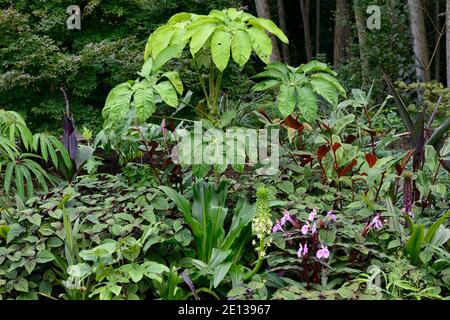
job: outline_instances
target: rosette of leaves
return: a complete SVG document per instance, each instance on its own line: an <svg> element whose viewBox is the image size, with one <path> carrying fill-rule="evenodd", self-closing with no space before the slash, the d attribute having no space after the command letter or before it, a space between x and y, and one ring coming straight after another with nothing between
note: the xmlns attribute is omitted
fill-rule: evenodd
<svg viewBox="0 0 450 320"><path fill-rule="evenodd" d="M279 110L284 118L290 116L297 107L305 121L312 122L316 120L318 116L318 95L335 107L338 105L338 99L339 95L345 97L346 93L345 90L336 78L337 74L324 63L316 61L312 61L297 67L293 67L279 62L275 62L266 66L265 71L258 74L253 78L269 78L253 86L253 91L264 91L273 88L278 88L277 100Z"/></svg>
<svg viewBox="0 0 450 320"><path fill-rule="evenodd" d="M107 125L113 126L123 121L129 113L133 113L135 119L137 123L144 123L156 110L157 103L163 102L168 105L175 108L178 104L178 94L183 94L183 85L177 72L173 71L164 72L160 70L161 66L165 63L161 63L161 57L154 59L150 58L145 61L140 72L138 72L140 79L127 81L118 85L110 91L106 99L105 106L102 111L106 126Z"/></svg>
<svg viewBox="0 0 450 320"><path fill-rule="evenodd" d="M258 18L245 12L231 8L220 11L214 9L207 15L199 15L188 13L179 13L171 17L167 23L157 29L150 35L145 49L144 60L151 56L154 60L158 55L176 57L189 42L189 48L193 57L202 52L209 50L214 65L222 72L228 64L230 57L240 66L244 65L249 59L253 51L265 64L269 63L272 52L272 42L266 31L276 36L284 43L289 43L286 36L270 19Z"/></svg>

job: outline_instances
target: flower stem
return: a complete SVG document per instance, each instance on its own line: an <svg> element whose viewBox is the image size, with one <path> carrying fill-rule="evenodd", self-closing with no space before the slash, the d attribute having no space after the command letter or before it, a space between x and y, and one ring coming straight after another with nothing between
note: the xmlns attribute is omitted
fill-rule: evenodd
<svg viewBox="0 0 450 320"><path fill-rule="evenodd" d="M252 271L251 271L245 275L244 274L243 280L246 281L252 278L259 270L261 266L264 259L263 256L264 248L265 244L265 240L264 236L261 240L259 249L258 254L258 260L255 266Z"/></svg>

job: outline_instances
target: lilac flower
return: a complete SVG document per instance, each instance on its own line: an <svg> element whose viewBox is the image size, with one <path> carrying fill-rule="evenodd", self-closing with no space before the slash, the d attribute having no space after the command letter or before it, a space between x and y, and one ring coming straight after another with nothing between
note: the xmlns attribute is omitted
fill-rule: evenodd
<svg viewBox="0 0 450 320"><path fill-rule="evenodd" d="M284 226L287 221L292 222L290 223L295 224L294 220L293 220L291 215L290 214L286 209L284 212L283 218L282 216L281 221L281 226Z"/></svg>
<svg viewBox="0 0 450 320"><path fill-rule="evenodd" d="M274 226L272 230L273 233L275 233L279 231L283 231L282 225L281 225L279 220L277 220L275 225Z"/></svg>
<svg viewBox="0 0 450 320"><path fill-rule="evenodd" d="M316 223L314 222L312 227L311 228L311 232L313 235L317 232Z"/></svg>
<svg viewBox="0 0 450 320"><path fill-rule="evenodd" d="M314 210L309 214L309 216L308 220L312 222L314 220L317 213L316 209L312 209Z"/></svg>
<svg viewBox="0 0 450 320"><path fill-rule="evenodd" d="M321 244L321 249L318 250L316 254L316 257L319 259L328 259L329 255L329 251L326 245Z"/></svg>
<svg viewBox="0 0 450 320"><path fill-rule="evenodd" d="M407 211L407 208L406 207L402 209L402 212L407 212L408 215L412 218L414 218L414 212L413 214L412 210Z"/></svg>
<svg viewBox="0 0 450 320"><path fill-rule="evenodd" d="M383 224L382 225L382 221L380 219L379 215L376 215L370 223L368 227L369 230L372 226L373 227L378 230L379 229L381 228Z"/></svg>
<svg viewBox="0 0 450 320"><path fill-rule="evenodd" d="M303 247L301 243L299 246L298 252L297 250L297 255L299 258L302 257L306 256L308 252L308 248L306 244L305 243L305 247L304 245Z"/></svg>
<svg viewBox="0 0 450 320"><path fill-rule="evenodd" d="M333 221L336 222L337 217L335 216L337 215L333 214L333 210L329 210L331 211L328 211L327 216L329 218Z"/></svg>
<svg viewBox="0 0 450 320"><path fill-rule="evenodd" d="M304 235L306 235L308 232L309 228L309 224L308 223L304 225L303 225L301 229L301 233Z"/></svg>

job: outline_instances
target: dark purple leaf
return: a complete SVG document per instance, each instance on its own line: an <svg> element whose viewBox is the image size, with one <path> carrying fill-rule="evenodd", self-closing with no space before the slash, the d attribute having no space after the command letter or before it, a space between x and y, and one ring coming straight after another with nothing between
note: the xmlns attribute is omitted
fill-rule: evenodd
<svg viewBox="0 0 450 320"><path fill-rule="evenodd" d="M78 146L74 123L73 118L69 117L68 115L64 115L63 125L64 131L63 135L62 142L66 148L72 160L75 160L76 154L77 154Z"/></svg>

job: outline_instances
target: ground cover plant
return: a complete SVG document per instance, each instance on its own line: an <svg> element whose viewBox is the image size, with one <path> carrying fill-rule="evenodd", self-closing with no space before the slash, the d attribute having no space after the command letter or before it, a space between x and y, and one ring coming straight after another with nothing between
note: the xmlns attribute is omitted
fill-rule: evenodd
<svg viewBox="0 0 450 320"><path fill-rule="evenodd" d="M139 46L140 59L130 56L132 70L124 68L112 77L109 68L103 75L89 72L84 92L80 78L75 86L65 77L58 93L62 97L60 123L28 126L27 119L36 119L36 111L20 112L0 107L0 300L16 299L21 300L216 300L227 299L250 300L364 300L407 299L448 300L450 296L450 150L447 90L438 78L432 83L424 70L411 80L409 72L399 75L391 63L381 66L365 45L376 42L376 36L358 28L361 65L357 68L343 57L332 65L325 55L310 56L311 40L305 33L306 59L287 59L291 41L284 23L279 26L258 10L266 1L256 1L256 12L250 7L225 1L211 1L210 11L178 11L178 5L161 4L166 20L146 31L147 41L130 40L130 46ZM76 96L95 96L94 83L111 82L100 109L80 117L79 102L70 103ZM86 15L120 15L122 1L86 1ZM0 25L13 21L22 26L27 24L23 6L0 0L4 13ZM7 60L0 65L0 102L8 102L6 78L18 75L7 68L28 69L25 64ZM356 12L355 27L361 28L358 14L366 1L343 1ZM52 28L44 25L37 39L51 42ZM0 57L8 57L13 48L4 45L0 35ZM406 10L381 1L378 5L399 11ZM404 68L415 66L403 57ZM413 54L422 58L414 41ZM186 10L194 7L193 2L185 1ZM334 52L335 60L341 55L339 46ZM303 14L303 28L310 24ZM405 23L401 14L395 25ZM380 41L388 36L382 28ZM46 71L41 77L54 79ZM93 42L82 52L88 54ZM131 12L123 10L124 20Z"/></svg>

